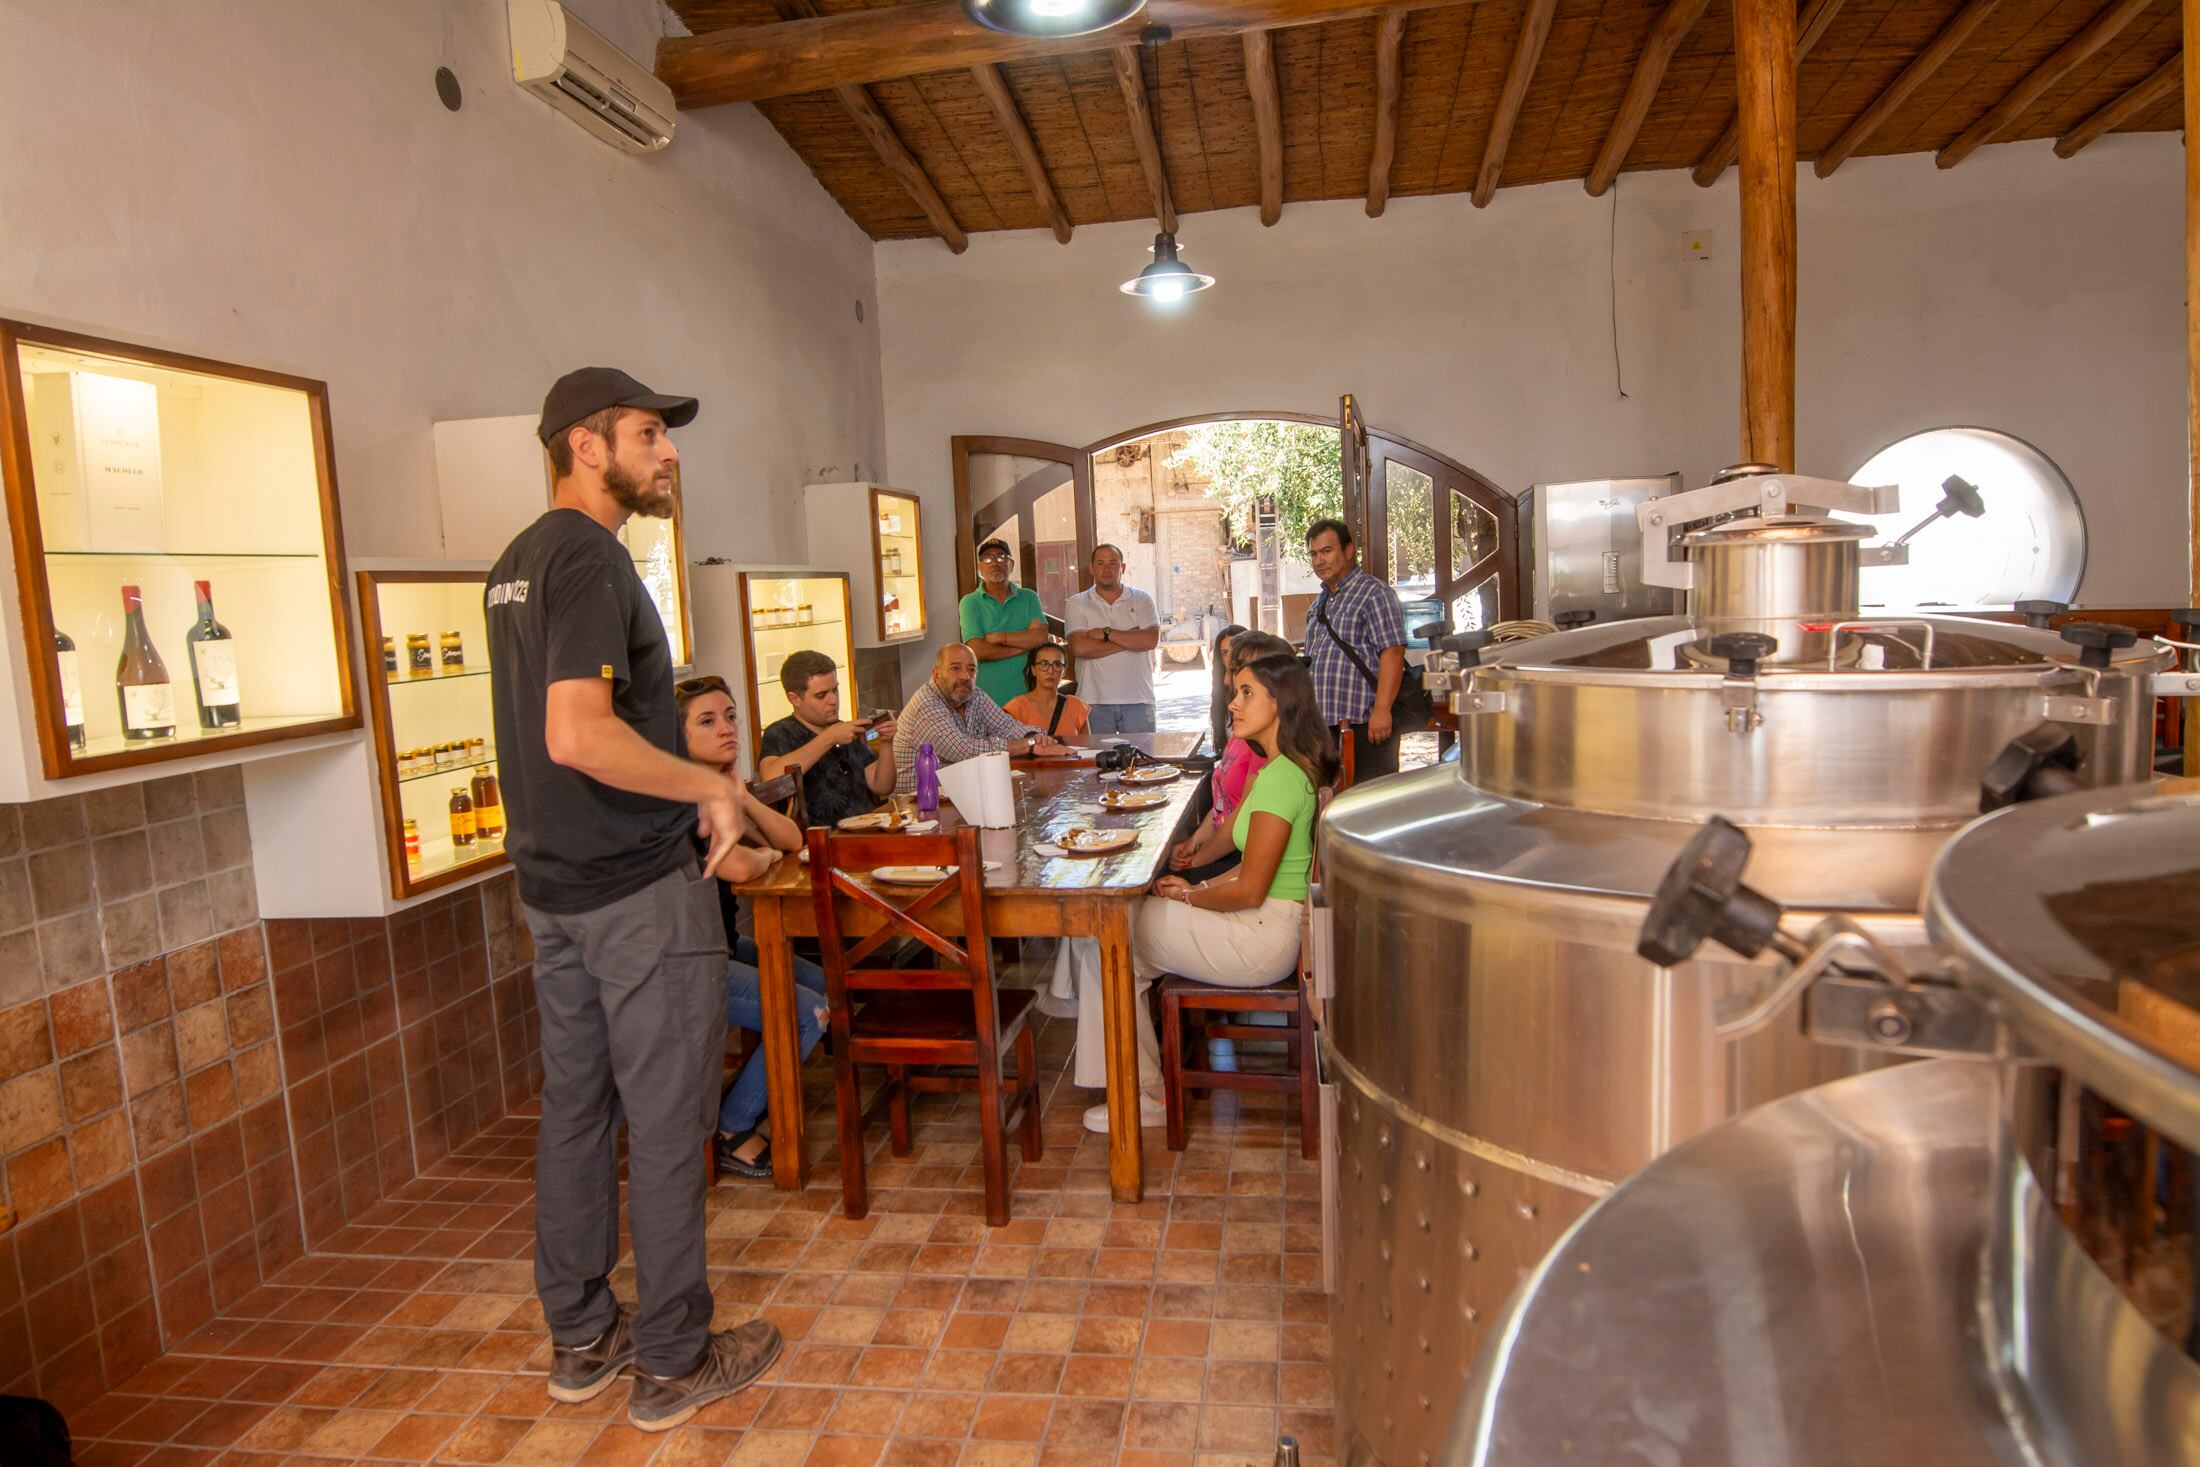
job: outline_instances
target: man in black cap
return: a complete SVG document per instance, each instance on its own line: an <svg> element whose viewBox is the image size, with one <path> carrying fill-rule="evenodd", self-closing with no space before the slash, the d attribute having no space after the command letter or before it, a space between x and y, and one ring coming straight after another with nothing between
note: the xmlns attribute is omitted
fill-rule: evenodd
<svg viewBox="0 0 2200 1467"><path fill-rule="evenodd" d="M658 395L615 369L587 368L563 376L547 394L538 430L554 471L553 507L512 542L491 572L485 597L497 747L508 826L506 842L532 938L544 1070L536 1174L536 1284L555 1347L547 1389L560 1402L588 1401L634 1365L630 1420L644 1431L666 1431L756 1378L780 1352L779 1332L764 1320L714 1334L705 1253L704 1163L722 1062L726 949L714 871L740 832L737 781L681 756L670 653L658 613L616 533L630 515L669 516L677 454L666 431L695 417L696 399ZM617 1128L623 1116L628 1134L628 1205L639 1307L619 1303L608 1282L619 1255ZM710 844L700 868L692 851L698 828Z"/></svg>

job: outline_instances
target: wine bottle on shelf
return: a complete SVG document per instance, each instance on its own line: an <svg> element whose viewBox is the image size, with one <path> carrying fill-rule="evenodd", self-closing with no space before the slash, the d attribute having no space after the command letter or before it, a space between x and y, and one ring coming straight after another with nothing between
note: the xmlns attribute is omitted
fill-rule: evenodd
<svg viewBox="0 0 2200 1467"><path fill-rule="evenodd" d="M194 581L199 617L185 635L191 660L199 723L202 729L232 728L241 724L241 703L236 671L234 635L214 617L209 581Z"/></svg>
<svg viewBox="0 0 2200 1467"><path fill-rule="evenodd" d="M176 724L173 692L167 668L146 630L140 588L133 583L121 587L126 623L116 677L123 735L128 742L141 742L174 737Z"/></svg>
<svg viewBox="0 0 2200 1467"><path fill-rule="evenodd" d="M85 748L87 740L79 663L74 642L66 633L56 629L53 637L64 712L66 737L71 748L81 750Z"/></svg>

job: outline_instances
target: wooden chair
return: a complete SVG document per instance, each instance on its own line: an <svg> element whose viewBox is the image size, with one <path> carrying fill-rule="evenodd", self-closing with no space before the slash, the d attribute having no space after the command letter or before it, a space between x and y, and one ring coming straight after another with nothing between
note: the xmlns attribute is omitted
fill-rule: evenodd
<svg viewBox="0 0 2200 1467"><path fill-rule="evenodd" d="M1351 787L1355 778L1355 737L1350 727L1343 727L1338 733L1338 752L1340 771L1334 788L1338 793Z"/></svg>
<svg viewBox="0 0 2200 1467"><path fill-rule="evenodd" d="M995 983L987 932L977 831L967 827L950 836L842 836L817 828L808 833L814 902L828 990L845 1212L852 1219L867 1215L864 1130L882 1107L888 1112L893 1155L912 1154L908 1099L911 1091L975 1092L979 1097L987 1223L998 1227L1010 1220L1006 1132L1019 1126L1023 1159L1036 1163L1043 1154L1036 1055L1031 1017L1038 994L1028 989L1000 990ZM859 880L856 874L890 864L955 866L955 873L901 905ZM936 967L891 966L881 955L898 938L913 939L936 955ZM867 1108L862 1103L858 1072L864 1064L885 1068L887 1080ZM933 910L960 921L960 942L948 933ZM1003 1079L1003 1051L1014 1046L1014 1082ZM853 916L875 930L851 940L847 919ZM870 997L859 1012L853 1005L858 993Z"/></svg>
<svg viewBox="0 0 2200 1467"><path fill-rule="evenodd" d="M1228 988L1176 976L1163 977L1157 985L1162 1011L1161 1047L1164 1071L1167 1146L1172 1150L1184 1150L1186 1089L1209 1091L1220 1089L1288 1094L1297 1097L1301 1116L1303 1154L1310 1160L1319 1156L1319 1097L1307 956L1304 943L1296 974L1261 988ZM1258 1041L1284 1040L1287 1064L1281 1072L1217 1071L1205 1067L1206 1041L1211 1038ZM1283 1026L1209 1020L1207 1014L1238 1015L1271 1011L1288 1016ZM1195 1068L1187 1059L1187 1045L1195 1046L1201 1063Z"/></svg>

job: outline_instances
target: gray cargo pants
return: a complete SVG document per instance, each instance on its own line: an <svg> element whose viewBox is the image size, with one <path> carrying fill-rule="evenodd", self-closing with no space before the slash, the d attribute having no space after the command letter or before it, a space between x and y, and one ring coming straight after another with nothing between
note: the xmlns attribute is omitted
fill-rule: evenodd
<svg viewBox="0 0 2200 1467"><path fill-rule="evenodd" d="M626 1123L629 1225L636 1260L638 1313L633 1331L640 1368L664 1377L685 1374L700 1360L713 1316L705 1253L705 1146L718 1105L725 1025L727 950L714 879L699 879L693 862L638 892L583 915L525 912L535 949L534 972L544 1069L536 1171L536 1282L553 1340L568 1347L590 1344L614 1323L616 1304L608 1279L620 1256L618 1124Z"/></svg>

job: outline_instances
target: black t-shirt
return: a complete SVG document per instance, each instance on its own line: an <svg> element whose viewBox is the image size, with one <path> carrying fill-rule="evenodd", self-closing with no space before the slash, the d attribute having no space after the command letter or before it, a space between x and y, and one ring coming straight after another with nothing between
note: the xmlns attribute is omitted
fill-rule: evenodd
<svg viewBox="0 0 2200 1467"><path fill-rule="evenodd" d="M810 824L828 827L847 817L872 811L882 802L867 784L867 769L878 757L866 741L860 738L828 750L803 776L804 805ZM816 731L804 724L792 713L767 727L759 740L762 757L779 758L789 756L816 737Z"/></svg>
<svg viewBox="0 0 2200 1467"><path fill-rule="evenodd" d="M648 742L676 755L680 750L671 657L660 618L624 547L615 536L578 509L553 509L516 537L491 570L485 602L499 771L508 829L505 843L525 905L561 915L591 911L630 894L683 866L698 823L694 806L612 788L550 759L544 742L548 685L568 679L601 678L611 683L613 711Z"/></svg>

